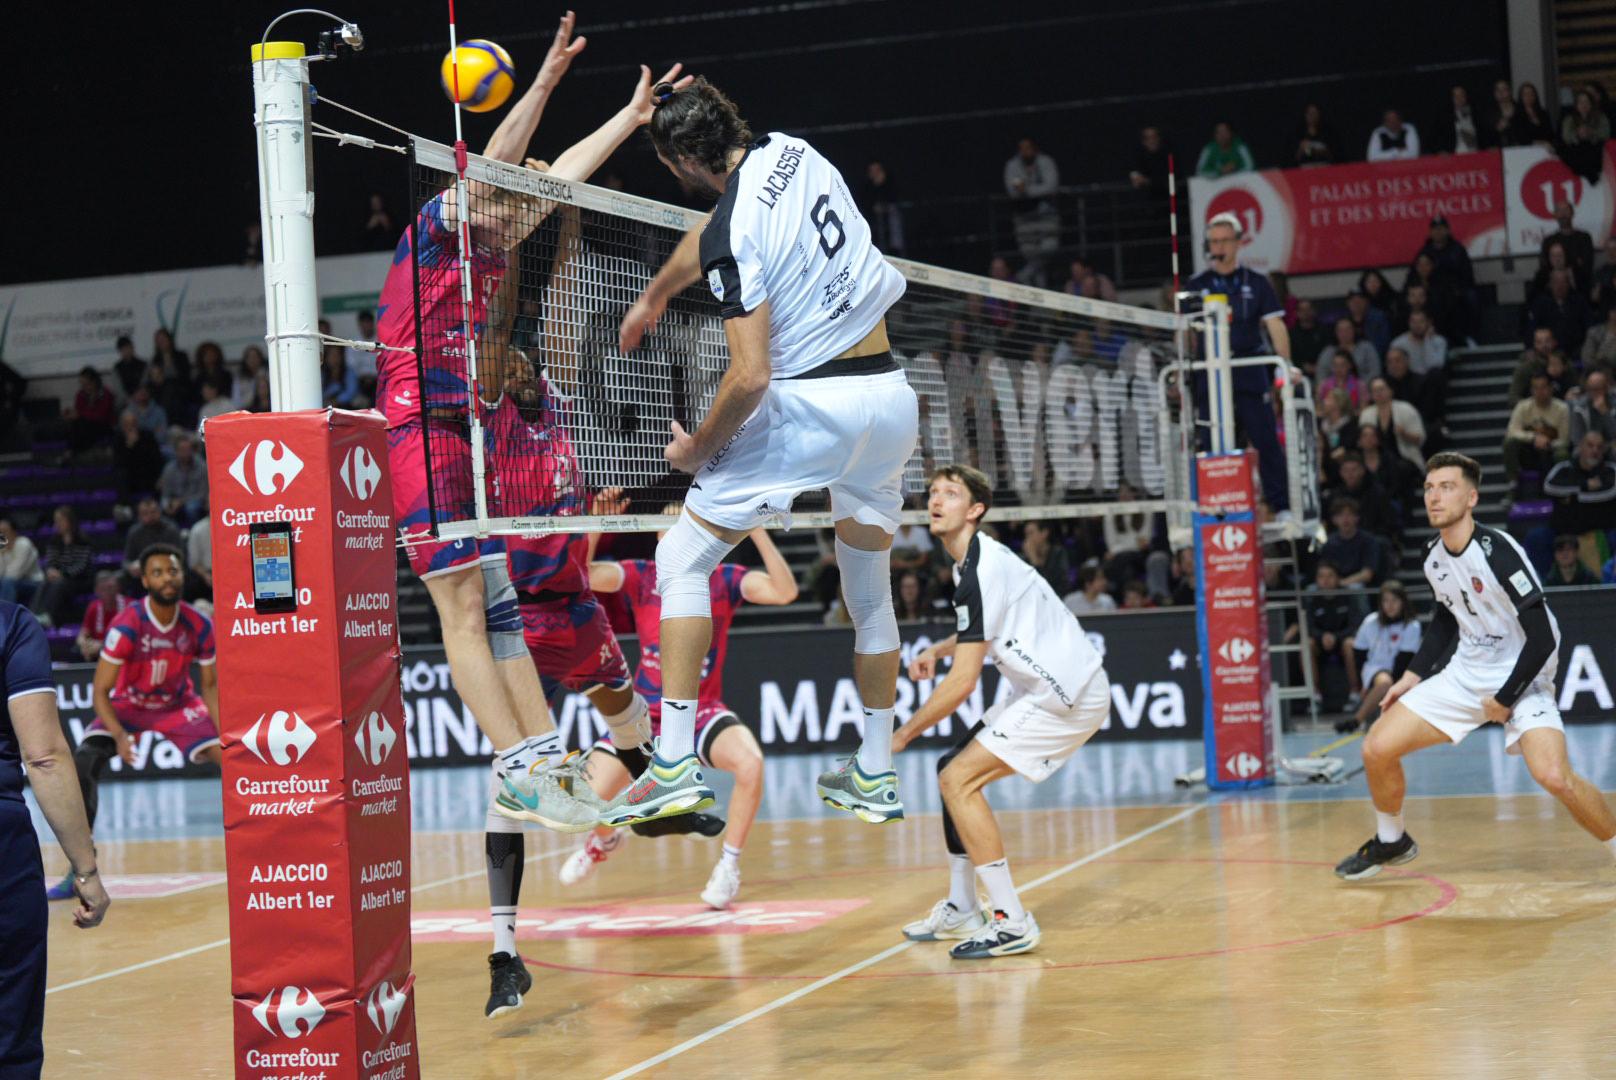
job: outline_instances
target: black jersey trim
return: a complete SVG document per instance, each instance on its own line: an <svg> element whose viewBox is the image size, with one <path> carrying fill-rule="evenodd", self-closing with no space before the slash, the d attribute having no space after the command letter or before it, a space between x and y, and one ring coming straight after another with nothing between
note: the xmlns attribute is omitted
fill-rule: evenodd
<svg viewBox="0 0 1616 1080"><path fill-rule="evenodd" d="M956 619L957 641L961 643L986 641L979 571L982 552L979 534L973 534L964 559L960 562L960 579L955 589L954 600Z"/></svg>
<svg viewBox="0 0 1616 1080"><path fill-rule="evenodd" d="M1501 590L1518 612L1543 603L1544 597L1541 585L1535 574L1507 536L1492 528L1478 524L1472 542L1479 540L1487 563Z"/></svg>

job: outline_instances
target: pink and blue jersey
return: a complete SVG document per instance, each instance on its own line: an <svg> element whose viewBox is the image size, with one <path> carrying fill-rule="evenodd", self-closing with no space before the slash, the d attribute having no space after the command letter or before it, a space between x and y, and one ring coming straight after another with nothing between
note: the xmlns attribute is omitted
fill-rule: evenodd
<svg viewBox="0 0 1616 1080"><path fill-rule="evenodd" d="M413 228L401 236L377 306L377 338L388 347L377 355L377 403L391 427L420 422L423 410L452 410L464 416L468 401L468 370L457 241L454 225L444 220L443 192L424 205ZM472 313L473 332L482 335L489 303L508 267L504 253L474 241L471 261L473 278ZM417 365L417 317L416 262L419 266L419 295L421 364Z"/></svg>
<svg viewBox="0 0 1616 1080"><path fill-rule="evenodd" d="M507 395L488 419L487 434L489 469L493 476L490 514L497 517L560 517L583 515L588 504L575 454L560 421L565 402L541 378L536 408L526 418ZM587 541L581 533L553 533L536 536L514 536L507 539L509 574L518 594L572 596L588 592Z"/></svg>
<svg viewBox="0 0 1616 1080"><path fill-rule="evenodd" d="M193 662L205 665L215 663L215 636L212 622L188 603L180 602L172 622L164 626L153 617L149 598L125 609L112 620L100 657L121 667L111 696L114 704L153 710L180 709L194 694L189 671Z"/></svg>
<svg viewBox="0 0 1616 1080"><path fill-rule="evenodd" d="M635 676L635 687L648 703L653 717L660 719L661 676L660 671L660 597L658 593L655 562L645 560L624 560L619 563L624 576L621 594L630 606L639 639L640 657ZM727 649L728 634L735 614L742 601L742 581L749 569L738 564L724 563L710 577L712 617L712 635L710 648L703 662L697 701L702 705L722 702L722 671Z"/></svg>

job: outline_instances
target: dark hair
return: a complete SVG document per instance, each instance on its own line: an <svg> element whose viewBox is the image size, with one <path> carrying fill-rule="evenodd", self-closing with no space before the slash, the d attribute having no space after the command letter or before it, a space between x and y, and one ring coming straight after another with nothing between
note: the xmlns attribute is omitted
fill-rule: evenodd
<svg viewBox="0 0 1616 1080"><path fill-rule="evenodd" d="M161 556L171 556L179 561L182 569L184 565L184 555L177 546L166 543L155 543L148 546L141 551L138 562L142 575L146 572L147 563L150 558Z"/></svg>
<svg viewBox="0 0 1616 1080"><path fill-rule="evenodd" d="M1353 462L1361 466L1366 466L1362 454L1356 450L1348 450L1343 455L1338 463L1338 467L1349 462Z"/></svg>
<svg viewBox="0 0 1616 1080"><path fill-rule="evenodd" d="M1124 594L1133 593L1149 598L1149 591L1148 587L1144 581L1138 579L1134 579L1129 581L1124 585L1123 590Z"/></svg>
<svg viewBox="0 0 1616 1080"><path fill-rule="evenodd" d="M1080 570L1078 580L1080 588L1087 588L1091 583L1102 575L1103 571L1098 565L1087 565Z"/></svg>
<svg viewBox="0 0 1616 1080"><path fill-rule="evenodd" d="M115 347L120 349L126 346L133 347L133 341L128 335L120 335L116 341Z"/></svg>
<svg viewBox="0 0 1616 1080"><path fill-rule="evenodd" d="M1321 559L1315 567L1315 577L1320 570L1328 569L1339 577L1341 576L1341 571L1340 567L1335 561L1328 559Z"/></svg>
<svg viewBox="0 0 1616 1080"><path fill-rule="evenodd" d="M68 542L69 537L73 542L82 543L83 539L78 520L78 516L74 507L68 504L61 504L54 508L53 517L59 514L65 516L69 526L67 534L61 537L63 543Z"/></svg>
<svg viewBox="0 0 1616 1080"><path fill-rule="evenodd" d="M94 386L99 387L103 385L103 379L99 372L92 366L84 366L78 374L78 377L89 379Z"/></svg>
<svg viewBox="0 0 1616 1080"><path fill-rule="evenodd" d="M932 475L931 482L941 479L947 479L965 485L973 501L984 506L984 513L992 508L992 485L986 474L968 465L956 464L938 467Z"/></svg>
<svg viewBox="0 0 1616 1080"><path fill-rule="evenodd" d="M1554 539L1553 546L1555 550L1568 546L1576 550L1580 545L1580 540L1576 535L1570 534L1561 534Z"/></svg>
<svg viewBox="0 0 1616 1080"><path fill-rule="evenodd" d="M702 77L697 77L692 84L663 98L653 113L648 130L653 144L660 155L672 163L685 158L710 171L720 173L725 172L730 151L752 143L752 133L732 100Z"/></svg>
<svg viewBox="0 0 1616 1080"><path fill-rule="evenodd" d="M1329 515L1331 519L1343 510L1350 510L1357 516L1361 517L1361 506L1358 500L1350 496L1338 496L1329 503Z"/></svg>
<svg viewBox="0 0 1616 1080"><path fill-rule="evenodd" d="M1408 598L1407 591L1402 582L1396 579L1390 579L1381 585L1377 599L1377 614L1379 614L1380 603L1388 593L1397 596L1401 603L1400 622L1405 625L1414 620L1413 610Z"/></svg>
<svg viewBox="0 0 1616 1080"><path fill-rule="evenodd" d="M1429 458L1426 465L1427 475L1441 468L1458 468L1473 487L1479 487L1481 478L1481 466L1476 460L1463 454L1451 451L1445 451L1436 454Z"/></svg>

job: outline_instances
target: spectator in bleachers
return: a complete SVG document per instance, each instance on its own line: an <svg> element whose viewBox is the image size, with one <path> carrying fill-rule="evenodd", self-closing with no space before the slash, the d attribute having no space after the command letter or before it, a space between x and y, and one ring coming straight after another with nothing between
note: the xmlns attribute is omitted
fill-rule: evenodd
<svg viewBox="0 0 1616 1080"><path fill-rule="evenodd" d="M1105 546L1105 574L1110 581L1121 581L1156 576L1165 581L1166 553L1153 551L1156 515L1146 513L1108 514L1101 523ZM1117 500L1124 503L1138 501L1142 496L1130 483L1123 482L1118 485ZM1153 575L1151 564L1153 560L1160 566Z"/></svg>
<svg viewBox="0 0 1616 1080"><path fill-rule="evenodd" d="M1382 377L1390 387L1395 399L1408 402L1418 411L1429 429L1440 421L1439 403L1433 402L1427 392L1424 377L1413 371L1407 354L1402 348L1393 346L1386 355L1386 370Z"/></svg>
<svg viewBox="0 0 1616 1080"><path fill-rule="evenodd" d="M1038 521L1028 521L1024 527L1021 554L1023 559L1043 577L1057 596L1066 594L1070 587L1070 569L1067 552L1054 535L1051 525Z"/></svg>
<svg viewBox="0 0 1616 1080"><path fill-rule="evenodd" d="M1554 465L1543 479L1543 492L1555 502L1551 523L1555 533L1576 535L1594 550L1603 547L1603 535L1616 528L1616 467L1607 456L1608 445L1602 433L1590 430L1584 434L1571 457ZM1587 560L1592 568L1598 569L1605 556L1602 551L1597 558L1591 557Z"/></svg>
<svg viewBox="0 0 1616 1080"><path fill-rule="evenodd" d="M1301 298L1297 304L1294 324L1290 329L1291 334L1292 354L1316 383L1320 355L1333 340L1333 328L1324 326L1318 318L1317 309L1313 301Z"/></svg>
<svg viewBox="0 0 1616 1080"><path fill-rule="evenodd" d="M1190 547L1183 547L1174 553L1169 569L1169 585L1166 600L1168 605L1178 607L1194 607L1196 600L1196 573L1194 549Z"/></svg>
<svg viewBox="0 0 1616 1080"><path fill-rule="evenodd" d="M1283 319L1288 330L1294 327L1300 300L1290 292L1288 274L1279 270L1269 271L1268 276L1275 295L1279 299L1284 313Z"/></svg>
<svg viewBox="0 0 1616 1080"><path fill-rule="evenodd" d="M1013 301L988 296L981 300L981 315L986 331L995 342L1009 342L1015 339L1020 305ZM1002 256L995 256L990 260L989 276L996 280L1008 282L1016 280L1008 260Z"/></svg>
<svg viewBox="0 0 1616 1080"><path fill-rule="evenodd" d="M233 389L233 376L226 365L223 351L215 342L209 341L197 346L195 357L195 381L200 391L201 383L211 378L218 384L222 395L231 397Z"/></svg>
<svg viewBox="0 0 1616 1080"><path fill-rule="evenodd" d="M901 574L893 594L895 614L899 623L914 623L926 621L931 617L931 610L924 602L923 591L919 575L912 571Z"/></svg>
<svg viewBox="0 0 1616 1080"><path fill-rule="evenodd" d="M271 390L267 371L260 371L255 378L253 384L253 392L243 407L247 411L253 413L265 413L270 411L272 403Z"/></svg>
<svg viewBox="0 0 1616 1080"><path fill-rule="evenodd" d="M185 352L176 348L171 331L164 327L160 327L154 332L152 366L162 366L170 376L187 382L192 376L189 355Z"/></svg>
<svg viewBox="0 0 1616 1080"><path fill-rule="evenodd" d="M928 528L924 525L906 524L900 526L893 539L889 557L889 564L894 571L921 570L930 563L934 544Z"/></svg>
<svg viewBox="0 0 1616 1080"><path fill-rule="evenodd" d="M30 538L19 533L11 519L0 516L0 600L26 605L34 598L43 579L38 550Z"/></svg>
<svg viewBox="0 0 1616 1080"><path fill-rule="evenodd" d="M1346 300L1347 316L1352 321L1357 333L1358 340L1371 343L1378 357L1383 357L1393 337L1390 317L1386 312L1374 306L1365 292L1358 288L1349 292Z"/></svg>
<svg viewBox="0 0 1616 1080"><path fill-rule="evenodd" d="M1448 340L1433 327L1430 317L1423 311L1415 310L1410 313L1408 330L1392 340L1391 347L1402 351L1407 358L1410 369L1428 380L1434 376L1440 379L1445 369L1449 346Z"/></svg>
<svg viewBox="0 0 1616 1080"><path fill-rule="evenodd" d="M154 338L154 354L147 372L146 383L150 388L152 398L164 411L169 423L185 428L193 428L201 398L193 383L193 371L189 357L185 352L176 349L167 330L159 329Z"/></svg>
<svg viewBox="0 0 1616 1080"><path fill-rule="evenodd" d="M1450 224L1445 216L1439 215L1431 219L1428 229L1428 239L1417 253L1413 262L1417 263L1420 255L1428 255L1436 268L1457 283L1462 290L1473 289L1475 282L1473 267L1466 248L1452 239Z"/></svg>
<svg viewBox="0 0 1616 1080"><path fill-rule="evenodd" d="M1081 618L1093 614L1117 610L1117 603L1108 593L1109 583L1103 570L1098 566L1090 564L1083 567L1079 573L1079 589L1063 596L1063 603L1073 614Z"/></svg>
<svg viewBox="0 0 1616 1080"><path fill-rule="evenodd" d="M1548 292L1550 276L1557 271L1569 272L1573 291L1581 291L1585 283L1571 266L1568 249L1563 239L1555 237L1549 240L1540 259L1538 268L1526 286L1526 301L1528 312L1537 299Z"/></svg>
<svg viewBox="0 0 1616 1080"><path fill-rule="evenodd" d="M84 660L93 662L98 658L112 620L133 602L119 591L117 572L103 569L95 574L94 595L87 608L75 644Z"/></svg>
<svg viewBox="0 0 1616 1080"><path fill-rule="evenodd" d="M1550 587L1575 587L1601 584L1601 578L1582 561L1580 554L1581 542L1577 536L1568 534L1555 537L1552 560L1544 580L1544 585Z"/></svg>
<svg viewBox="0 0 1616 1080"><path fill-rule="evenodd" d="M1550 379L1555 396L1570 403L1576 396L1580 395L1581 389L1576 373L1563 353L1557 351L1549 358L1545 370Z"/></svg>
<svg viewBox="0 0 1616 1080"><path fill-rule="evenodd" d="M1386 444L1377 426L1360 426L1357 436L1357 451L1363 459L1367 469L1395 499L1402 500L1417 490L1421 480L1421 473L1404 457Z"/></svg>
<svg viewBox="0 0 1616 1080"><path fill-rule="evenodd" d="M363 250L392 250L399 234L394 226L383 195L379 193L372 193L369 197L365 226L362 231L361 246Z"/></svg>
<svg viewBox="0 0 1616 1080"><path fill-rule="evenodd" d="M145 409L141 411L142 426L151 427L159 417L164 427L154 432L166 457L170 455L171 449L168 439L168 429L171 425L183 428L192 426L186 423L188 390L185 385L173 378L167 368L154 362L148 372L146 381L141 388L146 394L148 403L157 410L153 413ZM135 407L137 399L132 397L130 407Z"/></svg>
<svg viewBox="0 0 1616 1080"><path fill-rule="evenodd" d="M264 351L258 345L249 345L243 350L240 375L234 381L232 395L240 408L247 409L254 396L258 377L262 374L267 376L268 366Z"/></svg>
<svg viewBox="0 0 1616 1080"><path fill-rule="evenodd" d="M1069 269L1069 277L1063 288L1066 293L1093 299L1115 302L1118 296L1114 283L1107 275L1098 272L1089 258L1080 254L1072 258Z"/></svg>
<svg viewBox="0 0 1616 1080"><path fill-rule="evenodd" d="M344 347L327 343L322 350L322 368L323 398L326 405L346 409L355 408L359 397L357 373L347 366Z"/></svg>
<svg viewBox="0 0 1616 1080"><path fill-rule="evenodd" d="M136 521L128 531L124 548L125 591L137 595L141 577L139 558L141 552L154 544L164 544L184 550L184 539L179 529L163 515L157 499L148 497L138 503Z"/></svg>
<svg viewBox="0 0 1616 1080"><path fill-rule="evenodd" d="M1231 124L1226 121L1220 121L1214 125L1212 138L1203 148L1199 156L1196 167L1197 175L1208 178L1216 178L1242 172L1252 171L1256 168L1254 160L1244 141L1236 136Z"/></svg>
<svg viewBox="0 0 1616 1080"><path fill-rule="evenodd" d="M1482 133L1478 126L1476 115L1470 103L1467 89L1459 84L1450 88L1450 106L1443 123L1438 126L1432 140L1432 149L1439 153L1465 153L1474 152L1483 148Z"/></svg>
<svg viewBox="0 0 1616 1080"><path fill-rule="evenodd" d="M1339 574L1339 588L1361 588L1377 584L1383 575L1385 556L1383 545L1375 536L1361 529L1361 511L1356 499L1344 496L1333 499L1329 505L1329 516L1334 527L1320 551L1320 560L1333 564Z"/></svg>
<svg viewBox="0 0 1616 1080"><path fill-rule="evenodd" d="M1416 311L1424 312L1434 325L1435 321L1429 304L1426 286L1418 282L1411 282L1398 297L1392 313L1392 327L1395 334L1400 335L1407 331L1411 315Z"/></svg>
<svg viewBox="0 0 1616 1080"><path fill-rule="evenodd" d="M198 412L199 423L229 412L236 411L238 407L233 398L223 394L217 381L211 377L205 377L200 384L202 404Z"/></svg>
<svg viewBox="0 0 1616 1080"><path fill-rule="evenodd" d="M1582 392L1569 402L1571 425L1570 439L1573 445L1579 444L1586 433L1597 430L1604 438L1607 446L1616 447L1616 409L1611 400L1611 373L1606 367L1592 366L1587 369L1582 382Z"/></svg>
<svg viewBox="0 0 1616 1080"><path fill-rule="evenodd" d="M1571 171L1591 184L1599 183L1603 169L1605 144L1611 137L1611 124L1605 112L1599 107L1590 91L1584 88L1576 93L1572 109L1567 111L1562 120L1558 153L1561 159Z"/></svg>
<svg viewBox="0 0 1616 1080"><path fill-rule="evenodd" d="M1594 319L1586 300L1572 286L1571 271L1563 269L1551 271L1546 292L1538 296L1529 308L1527 325L1529 333L1540 327L1553 328L1555 339L1568 355L1577 355Z"/></svg>
<svg viewBox="0 0 1616 1080"><path fill-rule="evenodd" d="M1382 377L1371 380L1369 389L1370 403L1362 411L1359 418L1360 426L1377 428L1383 446L1394 449L1417 470L1423 470L1425 460L1423 449L1427 436L1423 419L1413 404L1395 399L1388 381Z"/></svg>
<svg viewBox="0 0 1616 1080"><path fill-rule="evenodd" d="M182 434L173 441L175 457L168 462L158 480L157 488L161 511L182 525L188 525L207 513L208 485L206 464L197 453L195 438L188 434Z"/></svg>
<svg viewBox="0 0 1616 1080"><path fill-rule="evenodd" d="M1552 120L1542 103L1536 86L1529 82L1522 82L1519 87L1512 119L1512 140L1509 145L1522 146L1533 145L1554 146L1555 132Z"/></svg>
<svg viewBox="0 0 1616 1080"><path fill-rule="evenodd" d="M1350 352L1342 348L1336 348L1330 357L1328 373L1318 384L1318 394L1321 404L1326 397L1339 390L1346 394L1349 408L1354 411L1361 409L1365 403L1357 367Z"/></svg>
<svg viewBox="0 0 1616 1080"><path fill-rule="evenodd" d="M133 415L138 428L151 434L161 449L168 436L169 419L166 410L155 400L152 385L148 382L140 384L132 396L125 411Z"/></svg>
<svg viewBox="0 0 1616 1080"><path fill-rule="evenodd" d="M1380 355L1372 343L1359 337L1357 329L1349 316L1343 316L1334 323L1334 340L1320 352L1317 362L1320 373L1334 373L1334 355L1339 351L1345 351L1352 359L1354 368L1360 377L1371 378L1380 373L1381 365Z"/></svg>
<svg viewBox="0 0 1616 1080"><path fill-rule="evenodd" d="M1517 139L1515 119L1518 110L1510 83L1507 79L1497 79L1494 84L1492 93L1493 103L1487 119L1487 145L1495 147L1508 147L1522 145Z"/></svg>
<svg viewBox="0 0 1616 1080"><path fill-rule="evenodd" d="M1145 582L1137 579L1125 583L1123 590L1123 598L1118 610L1138 610L1150 608L1155 606Z"/></svg>
<svg viewBox="0 0 1616 1080"><path fill-rule="evenodd" d="M1601 366L1616 366L1616 304L1606 312L1603 322L1594 325L1589 330L1582 347L1582 364L1585 369Z"/></svg>
<svg viewBox="0 0 1616 1080"><path fill-rule="evenodd" d="M1401 532L1399 520L1393 506L1391 496L1367 469L1360 454L1354 451L1345 453L1338 464L1339 483L1326 493L1326 505L1333 505L1340 499L1351 499L1358 507L1360 528L1387 540L1395 550L1399 546Z"/></svg>
<svg viewBox="0 0 1616 1080"><path fill-rule="evenodd" d="M190 528L186 537L186 565L185 598L189 603L209 605L203 613L211 615L214 589L210 518L204 514Z"/></svg>
<svg viewBox="0 0 1616 1080"><path fill-rule="evenodd" d="M1425 309L1429 315L1436 331L1452 342L1465 342L1468 332L1468 313L1465 306L1465 294L1459 282L1438 266L1430 255L1423 252L1416 256L1405 281L1405 293L1413 286L1424 285L1426 292ZM1410 302L1410 323L1414 305Z"/></svg>
<svg viewBox="0 0 1616 1080"><path fill-rule="evenodd" d="M1575 284L1579 288L1585 287L1592 279L1594 247L1591 235L1586 231L1576 228L1574 223L1575 207L1565 199L1555 201L1553 211L1558 227L1556 231L1545 234L1540 246L1540 261L1547 264L1550 260L1550 248L1556 241L1564 246L1567 266L1572 272Z"/></svg>
<svg viewBox="0 0 1616 1080"><path fill-rule="evenodd" d="M102 377L93 367L85 366L79 373L78 386L73 405L65 414L68 424L68 443L70 451L76 455L105 444L109 440L113 426L116 404L114 395L104 384Z"/></svg>
<svg viewBox="0 0 1616 1080"><path fill-rule="evenodd" d="M1552 327L1538 327L1531 332L1530 347L1523 351L1512 374L1510 390L1510 401L1517 401L1527 396L1530 391L1530 379L1535 373L1547 371L1550 359L1559 353L1558 344Z"/></svg>
<svg viewBox="0 0 1616 1080"><path fill-rule="evenodd" d="M1321 395L1319 426L1321 447L1326 458L1339 461L1341 455L1356 447L1359 428L1358 415L1346 390L1341 387Z"/></svg>
<svg viewBox="0 0 1616 1080"><path fill-rule="evenodd" d="M1343 667L1349 689L1357 684L1356 659L1348 645L1358 611L1352 598L1341 594L1344 578L1338 565L1324 557L1315 567L1313 583L1307 591L1309 645L1314 673L1321 673L1326 664L1335 663ZM1294 640L1300 628L1294 625L1287 629L1286 640ZM1349 707L1356 705L1356 701L1349 697Z"/></svg>
<svg viewBox="0 0 1616 1080"><path fill-rule="evenodd" d="M1390 321L1398 302L1398 294L1380 270L1373 269L1363 271L1356 285L1356 291L1362 292L1367 298L1371 306L1383 312Z"/></svg>
<svg viewBox="0 0 1616 1080"><path fill-rule="evenodd" d="M1371 134L1366 152L1366 159L1371 162L1415 159L1421 154L1419 135L1413 125L1405 122L1397 109L1388 109L1383 114L1382 123Z"/></svg>
<svg viewBox="0 0 1616 1080"><path fill-rule="evenodd" d="M1570 414L1566 402L1554 396L1553 387L1547 371L1534 371L1529 380L1530 395L1516 404L1511 414L1502 448L1503 462L1508 480L1513 490L1523 468L1532 470L1545 477L1556 460L1565 456L1569 446Z"/></svg>
<svg viewBox="0 0 1616 1080"><path fill-rule="evenodd" d="M1059 185L1059 169L1052 157L1040 151L1033 138L1025 137L1019 141L1017 153L1005 163L1003 174L1004 186L1011 199L1012 221L1018 249L1025 262L1017 280L1041 287L1047 284L1047 259L1059 248L1060 218L1055 199Z"/></svg>
<svg viewBox="0 0 1616 1080"><path fill-rule="evenodd" d="M344 353L348 368L358 376L359 396L368 403L375 402L378 356L374 351L346 346ZM362 310L356 314L356 340L374 343L376 339L376 327L374 311ZM890 251L888 247L878 244L883 252Z"/></svg>
<svg viewBox="0 0 1616 1080"><path fill-rule="evenodd" d="M1358 681L1355 687L1358 700L1356 713L1350 720L1337 723L1336 730L1343 734L1370 723L1387 691L1403 675L1419 648L1422 629L1402 583L1394 579L1381 584L1376 610L1365 617L1348 643L1357 667Z"/></svg>
<svg viewBox="0 0 1616 1080"><path fill-rule="evenodd" d="M164 460L157 440L151 432L140 426L133 411L126 409L120 415L118 432L113 441L113 457L114 473L118 487L118 501L124 505L132 505L135 497L155 491L158 479L164 467Z"/></svg>
<svg viewBox="0 0 1616 1080"><path fill-rule="evenodd" d="M1609 313L1612 309L1616 309L1616 235L1605 238L1602 264L1594 271L1590 293L1590 300L1596 312Z"/></svg>
<svg viewBox="0 0 1616 1080"><path fill-rule="evenodd" d="M143 380L147 367L146 361L136 356L131 338L121 335L117 340L116 345L118 358L114 365L114 372L125 397L131 396Z"/></svg>
<svg viewBox="0 0 1616 1080"><path fill-rule="evenodd" d="M882 253L902 257L905 251L905 233L897 186L882 161L876 160L868 163L857 193L857 204L872 228L872 240ZM361 329L363 333L363 315L369 313L361 313ZM374 340L373 336L364 340Z"/></svg>
<svg viewBox="0 0 1616 1080"><path fill-rule="evenodd" d="M1141 129L1139 143L1135 151L1133 167L1129 174L1130 185L1154 204L1168 198L1169 153L1159 128L1154 126L1147 126Z"/></svg>
<svg viewBox="0 0 1616 1080"><path fill-rule="evenodd" d="M76 597L91 588L94 552L80 530L76 512L67 504L56 508L53 515L54 534L47 543L44 558L44 579L34 599L33 611L48 626L65 625L70 619Z"/></svg>
<svg viewBox="0 0 1616 1080"><path fill-rule="evenodd" d="M1317 104L1310 103L1305 106L1303 114L1292 137L1294 164L1299 167L1321 166L1334 163L1341 158L1342 145L1334 127L1324 121L1321 110Z"/></svg>

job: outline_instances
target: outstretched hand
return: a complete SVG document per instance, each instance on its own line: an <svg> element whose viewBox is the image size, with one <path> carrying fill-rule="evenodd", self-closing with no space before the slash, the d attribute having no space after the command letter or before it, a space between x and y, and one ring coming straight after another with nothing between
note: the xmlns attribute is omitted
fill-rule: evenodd
<svg viewBox="0 0 1616 1080"><path fill-rule="evenodd" d="M649 123L655 108L652 96L652 88L661 83L670 83L676 91L688 87L694 80L694 76L686 75L681 78L682 63L676 63L658 79L652 81L649 67L640 65L640 76L628 108L636 124L641 125Z"/></svg>
<svg viewBox="0 0 1616 1080"><path fill-rule="evenodd" d="M587 38L583 36L573 39L572 34L576 22L575 13L569 10L562 18L551 45L534 81L552 91L570 66L571 62L583 51L587 43Z"/></svg>

